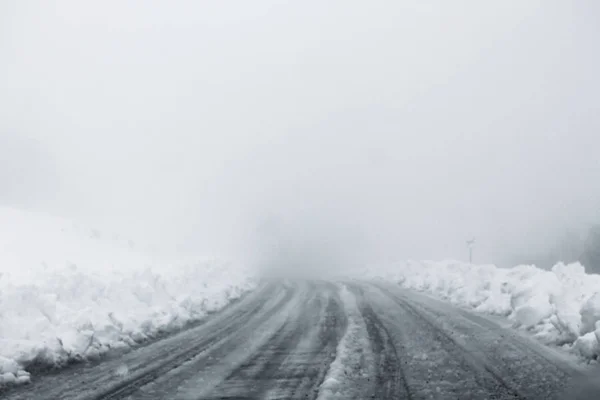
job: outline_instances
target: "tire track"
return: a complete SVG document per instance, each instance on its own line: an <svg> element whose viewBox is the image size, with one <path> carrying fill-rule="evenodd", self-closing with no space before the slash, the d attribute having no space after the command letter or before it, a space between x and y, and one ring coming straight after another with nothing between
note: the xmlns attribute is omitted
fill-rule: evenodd
<svg viewBox="0 0 600 400"><path fill-rule="evenodd" d="M221 337L229 337L232 332L244 326L249 318L258 313L260 309L264 307L264 303L257 303L249 312L245 314L243 319L233 314L227 322L236 322L232 324L227 323L209 334L209 336L202 340L198 344L181 351L158 364L145 369L93 396L91 399L98 400L103 400L122 399L132 395L142 387L151 383L160 377L184 364L193 360L220 341ZM263 314L257 322L257 324L269 318L280 310L295 294L295 289L287 289L284 296L271 308Z"/></svg>
<svg viewBox="0 0 600 400"><path fill-rule="evenodd" d="M379 285L375 286L391 300L404 310L420 327L424 335L428 334L432 335L434 339L450 357L460 357L463 361L462 366L466 371L470 371L481 389L487 391L492 398L505 399L526 399L527 397L511 382L503 378L502 374L484 358L474 353L469 347L462 343L445 329L409 302L399 297L386 288ZM428 356L425 352L424 358Z"/></svg>
<svg viewBox="0 0 600 400"><path fill-rule="evenodd" d="M355 285L349 285L353 291L357 294L358 300L358 305L363 318L365 320L370 341L376 358L377 370L375 391L373 398L378 399L391 400L404 399L411 400L413 399L401 361L392 338L387 329L375 312L365 299L363 289Z"/></svg>
<svg viewBox="0 0 600 400"><path fill-rule="evenodd" d="M522 394L529 398L550 398L563 389L564 382L576 377L582 376L582 371L569 367L546 350L541 349L538 343L531 342L527 344L527 338L521 337L519 333L506 330L484 317L441 303L436 307L425 299L418 302L407 300L415 307L430 315L432 319L445 320L450 322L453 330L459 335L468 339L471 348L485 354L485 358L488 362L493 364L500 375L512 377L513 385L519 387Z"/></svg>
<svg viewBox="0 0 600 400"><path fill-rule="evenodd" d="M347 323L339 299L331 297L325 302L327 303L317 324L316 338L306 337L310 342L301 352L291 357L286 364L288 371L285 375L285 380L289 382L287 391L275 390L270 398L290 399L316 399L321 385L325 378L331 364L336 356L336 349Z"/></svg>
<svg viewBox="0 0 600 400"><path fill-rule="evenodd" d="M263 398L275 380L275 378L291 351L297 347L301 339L304 329L308 325L304 323L300 326L292 326L293 322L288 321L267 343L257 350L256 354L237 368L213 391L219 395L210 395L201 399L218 399L239 398L243 392L243 397L256 399Z"/></svg>
<svg viewBox="0 0 600 400"><path fill-rule="evenodd" d="M308 302L297 319L288 320L284 326L267 343L257 350L255 355L237 368L215 388L209 396L201 396L202 400L209 400L238 398L267 399L308 399L315 398L319 387L335 354L335 348L341 334L339 324L341 308L331 294L325 295L321 289L314 289L317 297Z"/></svg>
<svg viewBox="0 0 600 400"><path fill-rule="evenodd" d="M523 352L529 353L530 356L534 357L539 361L566 375L571 375L581 373L573 368L569 368L557 362L556 358L549 356L548 353L541 350L536 343L532 346L528 343L526 338L521 337L517 332L506 331L505 337L507 341L510 340L510 344ZM457 309L457 311L464 320L477 327L491 331L496 331L498 326L484 317L477 315L461 309Z"/></svg>

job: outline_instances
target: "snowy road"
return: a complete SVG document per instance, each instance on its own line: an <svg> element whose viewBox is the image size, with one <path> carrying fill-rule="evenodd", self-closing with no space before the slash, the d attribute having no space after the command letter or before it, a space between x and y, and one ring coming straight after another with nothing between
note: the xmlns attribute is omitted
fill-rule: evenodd
<svg viewBox="0 0 600 400"><path fill-rule="evenodd" d="M0 393L0 397L8 399L334 399L552 399L563 390L564 384L580 374L580 370L569 361L527 338L498 326L493 320L464 311L422 295L404 291L392 284L354 281L345 283L317 282L266 284L200 325L115 358L85 365L76 365L57 373L36 376L31 384Z"/></svg>

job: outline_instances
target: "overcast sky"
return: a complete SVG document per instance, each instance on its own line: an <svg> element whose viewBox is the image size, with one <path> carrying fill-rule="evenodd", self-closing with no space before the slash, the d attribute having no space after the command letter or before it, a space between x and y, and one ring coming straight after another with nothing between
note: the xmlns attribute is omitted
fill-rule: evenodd
<svg viewBox="0 0 600 400"><path fill-rule="evenodd" d="M565 229L578 229L600 219L600 24L600 6L594 1L308 1L83 1L1 1L0 6L0 204L41 210L186 251L241 254L265 241L256 235L284 235L292 241L327 243L349 257L360 248L372 257L423 258L466 258L465 239L477 237L476 259L501 263L529 248L545 248Z"/></svg>

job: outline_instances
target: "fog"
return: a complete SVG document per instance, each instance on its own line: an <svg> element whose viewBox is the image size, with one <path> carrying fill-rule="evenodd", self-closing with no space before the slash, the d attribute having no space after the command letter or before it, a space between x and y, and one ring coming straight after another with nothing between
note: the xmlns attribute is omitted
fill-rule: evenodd
<svg viewBox="0 0 600 400"><path fill-rule="evenodd" d="M32 209L66 217L182 252L260 258L283 246L286 259L335 258L338 264L377 259L467 258L466 239L476 238L475 261L508 264L518 255L549 248L565 230L581 231L600 220L600 100L599 5L592 1L430 1L237 1L12 1L0 2L0 205Z"/></svg>

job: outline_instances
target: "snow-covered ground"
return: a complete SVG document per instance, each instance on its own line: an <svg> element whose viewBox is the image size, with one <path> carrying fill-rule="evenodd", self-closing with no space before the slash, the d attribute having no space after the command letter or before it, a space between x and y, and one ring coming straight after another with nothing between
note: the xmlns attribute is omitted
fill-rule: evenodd
<svg viewBox="0 0 600 400"><path fill-rule="evenodd" d="M577 263L566 265L558 262L549 272L530 265L522 265L511 268L499 268L493 265L476 265L453 261L434 262L430 261L410 261L371 266L365 270L364 275L397 282L405 288L426 292L460 306L470 308L480 312L506 316L513 321L515 327L529 330L538 339L548 344L559 345L588 359L596 359L600 352L600 275L585 273L583 266Z"/></svg>
<svg viewBox="0 0 600 400"><path fill-rule="evenodd" d="M132 241L84 227L63 219L0 206L0 385L17 382L28 382L30 378L27 368L34 366L60 366L72 361L98 357L110 350L123 351L160 334L176 330L221 308L255 286L253 278L244 268L220 260L185 261L153 256L142 250Z"/></svg>
<svg viewBox="0 0 600 400"><path fill-rule="evenodd" d="M160 334L174 331L221 308L256 285L250 270L218 260L189 261L158 257L129 240L82 226L63 219L0 206L0 384L30 381L28 370L35 366L61 366L71 361L96 358L110 351L124 351ZM507 316L517 327L528 330L545 343L562 346L588 359L595 359L600 353L600 275L586 274L580 264L557 264L549 271L526 265L507 269L489 265L474 265L453 261L411 261L369 266L360 274L396 282L406 288L426 292L460 306L491 314ZM334 368L321 389L324 393L334 389L341 369ZM349 316L357 314L355 303L344 301ZM342 342L347 347L356 346L350 334ZM351 331L365 329L350 320ZM343 357L343 349L337 349Z"/></svg>

